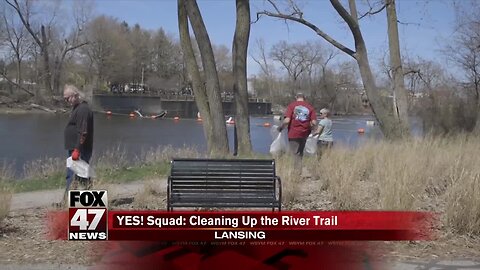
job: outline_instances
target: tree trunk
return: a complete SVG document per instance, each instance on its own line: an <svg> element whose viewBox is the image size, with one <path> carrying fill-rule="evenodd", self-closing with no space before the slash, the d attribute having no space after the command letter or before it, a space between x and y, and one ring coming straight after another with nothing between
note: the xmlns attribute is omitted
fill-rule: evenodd
<svg viewBox="0 0 480 270"><path fill-rule="evenodd" d="M16 64L17 69L17 73L16 80L17 78L17 83L19 87L18 88L17 86L18 90L22 87L23 82L22 84L22 79L21 62L22 62L21 58L17 55L17 66Z"/></svg>
<svg viewBox="0 0 480 270"><path fill-rule="evenodd" d="M194 53L189 33L188 20L184 0L178 0L178 20L180 39L181 46L183 51L187 74L192 83L192 86L197 106L201 115L205 137L207 141L207 150L211 155L215 144L214 131L212 127L212 122L210 110L206 93L205 87L201 78L198 65Z"/></svg>
<svg viewBox="0 0 480 270"><path fill-rule="evenodd" d="M390 56L390 63L392 72L394 97L393 101L394 111L394 116L398 117L398 124L403 132L409 132L408 102L408 98L404 83L404 75L400 52L397 18L395 4L395 0L386 0L386 8L388 27L389 50Z"/></svg>
<svg viewBox="0 0 480 270"><path fill-rule="evenodd" d="M213 52L210 40L197 4L195 0L186 0L186 8L189 20L192 26L198 45L200 51L205 78L205 85L210 109L212 120L212 126L214 131L213 135L215 143L212 148L212 155L225 155L229 153L229 149L227 133L223 107L220 92L220 88L217 70Z"/></svg>
<svg viewBox="0 0 480 270"><path fill-rule="evenodd" d="M236 8L237 12L236 21L236 28L234 38L232 51L233 63L233 73L234 79L233 90L235 98L235 121L238 143L238 154L241 155L251 154L252 148L250 134L250 126L248 106L247 72L247 53L250 30L250 13L249 0L236 0Z"/></svg>
<svg viewBox="0 0 480 270"><path fill-rule="evenodd" d="M371 105L371 108L386 138L393 139L397 139L402 137L402 134L405 134L401 127L397 126L395 119L389 112L389 107L381 97L377 88L373 74L370 67L366 46L358 22L358 17L356 7L355 0L349 0L350 11L350 15L353 22L350 22L349 26L354 37L356 51L354 55L360 70L360 72L363 84ZM334 4L334 8L340 13L342 13L343 6L336 1L330 0ZM345 18L345 14L339 14Z"/></svg>
<svg viewBox="0 0 480 270"><path fill-rule="evenodd" d="M63 59L59 61L58 58L56 58L54 66L53 83L53 92L56 93L60 93L60 87L61 75L63 63Z"/></svg>
<svg viewBox="0 0 480 270"><path fill-rule="evenodd" d="M44 82L45 91L46 91L51 95L53 95L53 91L51 83L51 77L52 79L49 60L48 44L48 40L45 32L45 28L42 24L41 29L41 35L42 41L40 45L41 52L43 59L43 70L42 75Z"/></svg>
<svg viewBox="0 0 480 270"><path fill-rule="evenodd" d="M370 67L366 49L362 38L362 42L356 43L357 55L357 61L365 90L367 94L373 112L386 138L393 139L397 139L401 137L404 132L402 131L401 127L398 127L395 120L389 112L387 108L391 108L385 104L385 102L379 94L378 88L376 86L374 78Z"/></svg>

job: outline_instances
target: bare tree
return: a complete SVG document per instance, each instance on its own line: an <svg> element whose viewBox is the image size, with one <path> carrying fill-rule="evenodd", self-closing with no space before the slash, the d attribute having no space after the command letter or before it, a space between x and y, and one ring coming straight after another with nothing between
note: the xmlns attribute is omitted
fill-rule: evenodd
<svg viewBox="0 0 480 270"><path fill-rule="evenodd" d="M196 103L203 121L204 134L207 141L207 151L212 154L215 143L213 133L213 127L210 108L208 104L208 99L203 79L201 78L200 69L196 59L189 30L188 17L185 5L185 0L178 0L178 20L180 40L181 45L184 57L183 57L187 71L188 76L191 81Z"/></svg>
<svg viewBox="0 0 480 270"><path fill-rule="evenodd" d="M34 93L23 87L22 66L22 62L29 51L32 45L22 24L18 22L10 11L11 10L3 10L3 29L5 41L9 49L12 53L16 64L16 77L15 81L11 81L6 75L2 73L2 76L16 86L16 88L21 90L27 93L32 96L34 96Z"/></svg>
<svg viewBox="0 0 480 270"><path fill-rule="evenodd" d="M480 134L480 20L478 17L478 13L480 10L480 6L477 1L471 1L469 6L467 5L468 9L462 9L457 11L457 31L453 44L447 46L447 54L465 73L465 77L467 81L467 88L473 89L473 95L477 109L477 117L474 130L475 133Z"/></svg>
<svg viewBox="0 0 480 270"><path fill-rule="evenodd" d="M399 125L402 125L401 130L409 131L408 102L408 98L404 82L404 74L400 52L398 28L398 22L395 5L395 0L386 0L386 8L388 29L389 49L390 54L391 76L393 80L393 96L394 114L398 119Z"/></svg>
<svg viewBox="0 0 480 270"><path fill-rule="evenodd" d="M85 64L92 67L87 71L91 81L95 81L94 85L98 90L105 82L118 83L127 83L132 76L131 65L130 63L133 55L133 50L128 41L127 33L123 31L123 27L120 22L113 18L101 15L95 18L86 25L84 32L89 42L88 46L82 47L81 52L85 57Z"/></svg>
<svg viewBox="0 0 480 270"><path fill-rule="evenodd" d="M67 37L59 38L55 36L53 23L58 14L58 8L57 6L53 8L50 20L47 24L32 21L32 6L38 3L36 1L26 0L21 3L17 0L4 0L8 5L14 9L25 28L37 45L39 49L43 62L43 68L41 76L43 80L45 89L53 96L57 93L59 85L60 75L63 63L67 54L87 44L88 43L80 39L80 32L81 26L77 24L73 32ZM58 41L57 50L55 50L53 41ZM81 22L80 20L75 22Z"/></svg>
<svg viewBox="0 0 480 270"><path fill-rule="evenodd" d="M214 54L218 76L219 78L220 88L222 92L227 92L231 93L233 90L234 79L233 73L232 58L232 54L230 50L227 46L223 45L212 45L212 47Z"/></svg>
<svg viewBox="0 0 480 270"><path fill-rule="evenodd" d="M204 128L207 138L207 143L210 143L209 149L210 155L224 155L229 152L227 135L223 107L221 99L219 83L214 56L210 40L197 4L195 0L178 0L179 26L181 35L180 37L186 60L188 73L191 78L196 97L197 104L203 119L208 118L208 124L211 124L211 130L207 127ZM201 80L199 74L199 69L194 56L193 49L188 30L188 20L191 23L198 45L200 52L205 79ZM202 86L204 81L205 93L205 100L199 100L197 93L202 93ZM208 110L205 106L208 106Z"/></svg>
<svg viewBox="0 0 480 270"><path fill-rule="evenodd" d="M320 75L320 87L313 86L311 93L313 101L317 96L318 88L322 90L322 92L328 96L330 107L331 109L335 100L336 93L336 88L329 86L328 66L335 57L339 54L338 50L334 50L330 48L326 48L319 43L315 43L313 44L307 44L313 52L309 53L313 56L307 62L307 72L310 78L312 77L312 73L315 69L314 68L318 67Z"/></svg>
<svg viewBox="0 0 480 270"><path fill-rule="evenodd" d="M299 87L297 80L302 74L306 70L307 66L308 53L305 45L300 43L294 44L289 44L284 41L281 41L272 47L270 54L273 60L278 61L286 71L292 84L290 87L291 95L294 96Z"/></svg>
<svg viewBox="0 0 480 270"><path fill-rule="evenodd" d="M273 68L269 62L266 51L264 42L261 38L256 40L256 45L259 51L259 56L255 56L251 55L252 59L260 66L261 70L262 73L266 80L266 87L270 97L270 101L274 99L272 83L274 78L273 77Z"/></svg>
<svg viewBox="0 0 480 270"><path fill-rule="evenodd" d="M88 44L88 42L85 38L83 31L91 16L91 2L87 1L77 1L73 3L72 17L74 22L73 28L70 31L58 36L56 49L52 52L53 60L53 67L52 90L54 94L58 94L62 91L61 86L62 76L64 72L63 66L66 60L66 58L72 55L74 51ZM51 41L53 35L49 35Z"/></svg>
<svg viewBox="0 0 480 270"><path fill-rule="evenodd" d="M153 33L150 46L151 48L149 65L145 76L148 77L147 81L152 85L156 83L157 88L161 88L169 81L176 81L177 85L184 84L186 80L183 75L183 63L181 46L174 39L174 38L166 34L164 30L161 28Z"/></svg>
<svg viewBox="0 0 480 270"><path fill-rule="evenodd" d="M250 7L249 0L236 0L236 28L233 43L233 61L233 69L234 83L233 88L235 99L236 122L235 122L238 141L238 154L243 155L251 153L252 149L250 134L250 126L248 104L247 77L247 54L250 31Z"/></svg>
<svg viewBox="0 0 480 270"><path fill-rule="evenodd" d="M301 10L293 1L290 1L286 11L282 12L277 4L275 0L268 0L274 11L265 10L257 13L258 18L262 15L273 17L296 22L306 26L314 31L318 35L343 52L355 59L359 67L364 87L369 99L372 110L376 117L385 136L392 139L408 136L409 132L403 127L398 126L398 120L390 114L389 107L379 95L376 84L369 62L366 45L360 27L358 20L358 15L355 0L349 0L349 4L350 12L348 12L342 4L337 0L329 0L332 6L340 16L347 24L354 39L355 43L355 50L349 48L335 39L311 22L305 19Z"/></svg>

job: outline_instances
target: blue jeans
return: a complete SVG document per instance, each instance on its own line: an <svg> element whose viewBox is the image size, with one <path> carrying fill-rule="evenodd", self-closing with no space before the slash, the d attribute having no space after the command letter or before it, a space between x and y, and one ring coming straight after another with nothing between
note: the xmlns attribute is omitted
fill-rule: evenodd
<svg viewBox="0 0 480 270"><path fill-rule="evenodd" d="M70 186L75 176L74 172L71 169L67 168L66 177L66 192L68 192L70 188ZM84 160L85 162L89 163L90 160L92 155L92 152L84 151L86 152L81 152L80 159ZM68 150L68 156L66 157L70 157L72 154L73 150Z"/></svg>

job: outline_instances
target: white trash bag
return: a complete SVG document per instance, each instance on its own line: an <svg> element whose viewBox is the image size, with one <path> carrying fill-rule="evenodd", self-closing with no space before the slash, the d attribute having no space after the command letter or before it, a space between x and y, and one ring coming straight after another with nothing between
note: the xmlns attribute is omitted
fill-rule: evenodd
<svg viewBox="0 0 480 270"><path fill-rule="evenodd" d="M72 160L72 159L71 155L68 159L67 157L66 164L67 168L71 169L76 175L82 178L95 178L96 175L92 167L88 163L83 160L79 159L80 160Z"/></svg>
<svg viewBox="0 0 480 270"><path fill-rule="evenodd" d="M305 147L304 151L308 154L313 155L317 152L318 145L318 141L319 135L312 136L312 134L310 134L306 141Z"/></svg>
<svg viewBox="0 0 480 270"><path fill-rule="evenodd" d="M287 137L285 132L278 132L277 128L279 127L275 125L274 125L271 130L271 134L274 140L273 141L270 147L270 153L273 154L280 154L283 152L287 152L288 146L287 141Z"/></svg>

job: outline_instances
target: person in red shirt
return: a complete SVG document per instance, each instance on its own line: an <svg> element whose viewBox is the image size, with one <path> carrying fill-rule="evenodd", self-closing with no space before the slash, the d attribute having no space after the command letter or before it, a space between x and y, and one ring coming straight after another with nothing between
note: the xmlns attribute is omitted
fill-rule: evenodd
<svg viewBox="0 0 480 270"><path fill-rule="evenodd" d="M288 127L288 138L290 151L297 157L302 159L306 141L311 132L317 126L317 118L315 110L312 105L305 100L305 95L299 92L296 96L296 100L288 105L282 124L277 129L281 132L286 127Z"/></svg>

